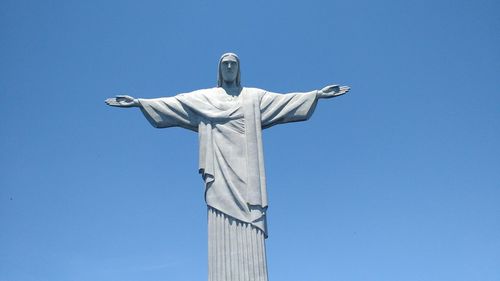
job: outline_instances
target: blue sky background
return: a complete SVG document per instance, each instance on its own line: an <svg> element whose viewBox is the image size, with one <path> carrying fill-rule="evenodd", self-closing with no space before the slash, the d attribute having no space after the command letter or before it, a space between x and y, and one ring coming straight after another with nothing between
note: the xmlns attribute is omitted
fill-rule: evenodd
<svg viewBox="0 0 500 281"><path fill-rule="evenodd" d="M242 60L242 84L282 93L317 89L333 82L353 86L349 94L334 100L322 100L310 121L273 127L264 133L268 187L270 199L268 252L269 280L410 281L500 281L500 2L492 0L466 1L368 1L364 0L334 1L47 1L2 0L0 8L0 281L106 281L207 280L206 208L203 199L203 183L197 174L198 152L196 134L177 128L159 130L152 128L137 109L106 108L103 99L122 93L145 98L168 96L216 85L216 63L222 52L236 51Z"/></svg>

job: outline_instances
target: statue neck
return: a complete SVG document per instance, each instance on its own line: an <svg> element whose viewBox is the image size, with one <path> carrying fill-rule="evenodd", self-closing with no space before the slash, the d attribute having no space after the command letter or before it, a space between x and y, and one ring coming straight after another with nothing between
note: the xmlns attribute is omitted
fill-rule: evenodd
<svg viewBox="0 0 500 281"><path fill-rule="evenodd" d="M221 86L225 91L227 94L232 95L239 95L239 92L240 94L242 88L241 87L237 85L235 81L231 82L229 82L223 81L222 86Z"/></svg>
<svg viewBox="0 0 500 281"><path fill-rule="evenodd" d="M222 81L222 87L227 88L235 88L239 87L237 85L236 80L232 81Z"/></svg>

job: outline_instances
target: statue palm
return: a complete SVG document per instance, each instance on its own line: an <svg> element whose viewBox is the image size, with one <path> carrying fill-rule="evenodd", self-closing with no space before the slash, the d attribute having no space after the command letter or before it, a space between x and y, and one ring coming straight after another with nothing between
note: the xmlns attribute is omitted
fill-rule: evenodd
<svg viewBox="0 0 500 281"><path fill-rule="evenodd" d="M105 103L110 106L121 107L135 107L139 106L137 99L127 95L118 95L114 98L109 98L105 100Z"/></svg>
<svg viewBox="0 0 500 281"><path fill-rule="evenodd" d="M323 98L331 98L336 97L342 95L346 93L350 90L350 87L346 86L332 85L330 85L323 88L323 89L319 91L318 96L318 97Z"/></svg>

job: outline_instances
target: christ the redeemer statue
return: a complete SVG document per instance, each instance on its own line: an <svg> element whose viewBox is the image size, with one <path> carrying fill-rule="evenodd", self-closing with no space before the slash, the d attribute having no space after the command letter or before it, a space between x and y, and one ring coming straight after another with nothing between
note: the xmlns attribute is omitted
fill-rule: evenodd
<svg viewBox="0 0 500 281"><path fill-rule="evenodd" d="M265 248L265 239L268 235L266 225L267 196L262 143L262 130L278 124L307 120L314 111L318 99L337 97L348 92L350 87L333 85L309 92L303 93L278 94L255 88L241 87L240 64L239 58L234 53L227 53L221 56L219 63L217 87L199 90L170 97L151 99L138 99L124 95L105 100L107 105L121 107L139 107L146 118L155 128L164 128L177 126L197 132L199 136L199 171L205 183L205 198L208 209L208 252L209 256L208 281L268 281Z"/></svg>

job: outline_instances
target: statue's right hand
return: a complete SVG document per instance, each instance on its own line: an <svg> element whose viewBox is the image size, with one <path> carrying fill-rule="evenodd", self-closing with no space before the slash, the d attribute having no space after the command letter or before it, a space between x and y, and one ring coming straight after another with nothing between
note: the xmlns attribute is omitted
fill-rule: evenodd
<svg viewBox="0 0 500 281"><path fill-rule="evenodd" d="M138 100L130 96L126 95L118 95L114 98L109 98L105 100L105 103L110 106L121 107L136 107L140 106Z"/></svg>

